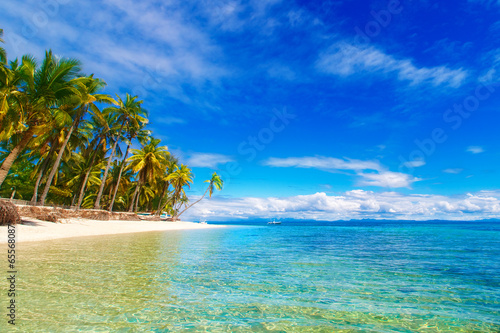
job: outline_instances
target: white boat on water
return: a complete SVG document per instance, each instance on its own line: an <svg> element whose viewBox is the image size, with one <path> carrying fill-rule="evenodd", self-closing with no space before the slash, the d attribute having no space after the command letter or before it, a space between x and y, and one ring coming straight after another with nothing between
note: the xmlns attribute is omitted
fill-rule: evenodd
<svg viewBox="0 0 500 333"><path fill-rule="evenodd" d="M207 224L206 220L202 220L198 223L203 224Z"/></svg>
<svg viewBox="0 0 500 333"><path fill-rule="evenodd" d="M278 221L275 220L267 222L267 224L274 225L281 224L281 221Z"/></svg>

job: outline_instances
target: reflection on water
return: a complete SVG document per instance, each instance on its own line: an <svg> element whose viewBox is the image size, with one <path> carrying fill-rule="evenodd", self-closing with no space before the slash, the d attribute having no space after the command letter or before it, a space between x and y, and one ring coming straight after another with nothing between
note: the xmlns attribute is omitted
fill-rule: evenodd
<svg viewBox="0 0 500 333"><path fill-rule="evenodd" d="M388 225L354 225L255 227L235 227L211 230L195 230L92 237L19 244L19 258L18 331L25 332L181 331L246 332L250 331L303 332L307 331L384 332L500 332L500 241L498 224L489 229L468 227L464 225Z"/></svg>

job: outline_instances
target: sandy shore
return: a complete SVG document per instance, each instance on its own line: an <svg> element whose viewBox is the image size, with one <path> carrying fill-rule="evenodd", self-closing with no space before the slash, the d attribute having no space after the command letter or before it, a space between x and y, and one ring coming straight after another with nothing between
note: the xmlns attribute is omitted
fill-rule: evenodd
<svg viewBox="0 0 500 333"><path fill-rule="evenodd" d="M16 242L40 241L53 239L77 237L130 233L156 231L216 228L225 227L221 225L202 224L189 222L172 222L140 221L121 221L117 220L109 221L101 221L82 219L64 219L59 223L55 223L23 218L23 223L16 226L15 230L16 236ZM7 243L7 226L0 226L0 244Z"/></svg>

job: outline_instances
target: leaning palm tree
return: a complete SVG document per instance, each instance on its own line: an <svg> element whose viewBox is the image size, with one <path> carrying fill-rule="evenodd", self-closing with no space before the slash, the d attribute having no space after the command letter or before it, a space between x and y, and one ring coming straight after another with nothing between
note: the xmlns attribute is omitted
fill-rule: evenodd
<svg viewBox="0 0 500 333"><path fill-rule="evenodd" d="M53 155L55 154L59 144L60 135L62 131L61 129L55 129L45 133L42 135L38 136L36 142L32 142L30 146L30 154L38 157L38 162L36 166L33 171L33 179L36 174L36 179L34 187L33 194L31 201L32 203L36 203L38 199L38 189L46 172L49 167L50 162L53 161Z"/></svg>
<svg viewBox="0 0 500 333"><path fill-rule="evenodd" d="M209 183L209 185L207 189L201 198L196 201L188 206L174 217L177 218L181 215L187 210L195 204L199 202L205 197L207 193L209 193L209 197L210 199L214 191L214 189L221 190L222 190L223 186L223 181L220 177L215 171L212 175L211 179L205 181L205 183Z"/></svg>
<svg viewBox="0 0 500 333"><path fill-rule="evenodd" d="M164 170L169 152L167 146L159 146L160 139L151 138L150 142L142 147L141 149L132 149L133 155L128 160L130 163L129 167L135 172L137 173L137 184L129 206L129 212L133 211L135 200L138 200L138 194L142 186L147 182L154 183L157 177Z"/></svg>
<svg viewBox="0 0 500 333"><path fill-rule="evenodd" d="M143 130L142 127L146 124L142 123L139 123L140 128L135 127L129 123L129 127L127 129L127 146L126 151L121 164L116 185L108 209L112 213L114 204L118 190L120 184L121 178L124 168L126 164L126 160L128 156L133 139L137 137L140 143L144 142L151 135L151 131L147 130Z"/></svg>
<svg viewBox="0 0 500 333"><path fill-rule="evenodd" d="M169 191L170 182L167 177L178 168L178 159L174 156L171 153L168 157L166 165L165 173L159 177L159 181L158 182L161 188L160 194L158 198L158 204L157 209L155 215L161 215L162 209L167 202L168 204L168 200L164 200L167 195Z"/></svg>
<svg viewBox="0 0 500 333"><path fill-rule="evenodd" d="M117 107L111 107L106 109L106 112L114 114L116 118L116 122L119 127L114 137L114 141L103 176L100 188L99 189L94 206L94 209L100 209L100 202L108 172L111 165L111 162L114 156L118 142L123 134L122 132L124 128L130 124L134 127L141 127L140 124L145 124L148 122L147 118L147 111L141 108L142 100L137 100L138 96L131 97L127 92L125 102L117 95Z"/></svg>
<svg viewBox="0 0 500 333"><path fill-rule="evenodd" d="M185 165L181 164L181 166L176 168L167 178L173 188L173 192L171 197L169 201L173 215L177 215L176 213L180 208L177 203L182 203L181 199L186 195L184 188L186 186L190 187L190 186L193 181L193 175L190 169Z"/></svg>
<svg viewBox="0 0 500 333"><path fill-rule="evenodd" d="M21 139L5 159L0 167L0 186L6 178L9 170L19 154L24 150L34 135L41 133L45 130L48 123L55 122L59 124L64 123L67 119L66 114L56 107L60 102L75 92L72 81L80 72L80 61L73 59L58 59L53 55L51 51L47 51L44 59L40 67L32 56L23 56L21 66L16 69L21 77L19 87L16 93L16 114L18 118L14 120L18 125L16 134L21 135Z"/></svg>
<svg viewBox="0 0 500 333"><path fill-rule="evenodd" d="M88 77L83 77L75 80L74 84L76 87L76 93L68 98L69 104L64 106L74 111L74 119L59 150L56 160L48 177L44 190L40 199L40 204L44 204L53 179L58 169L63 154L74 130L77 129L82 119L86 113L90 111L94 115L98 117L102 117L101 113L95 103L116 103L109 95L97 93L107 84L105 82L99 79L94 79L92 75Z"/></svg>
<svg viewBox="0 0 500 333"><path fill-rule="evenodd" d="M90 160L88 164L86 173L80 187L77 208L80 208L84 200L85 192L91 172L93 172L95 165L100 163L104 158L106 151L106 139L110 137L110 127L114 119L108 114L104 114L104 117L100 117L92 116L90 120L86 124L93 133L93 138L86 148L85 153L86 158ZM101 170L100 166L98 170Z"/></svg>

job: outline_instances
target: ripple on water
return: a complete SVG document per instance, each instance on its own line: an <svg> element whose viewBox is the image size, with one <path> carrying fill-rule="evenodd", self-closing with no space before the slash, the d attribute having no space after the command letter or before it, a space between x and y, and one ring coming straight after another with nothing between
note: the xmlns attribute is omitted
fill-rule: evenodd
<svg viewBox="0 0 500 333"><path fill-rule="evenodd" d="M57 332L80 331L90 332L177 331L243 332L262 331L287 332L359 332L500 332L500 263L499 227L468 229L462 225L382 225L375 226L299 226L275 228L230 228L200 231L183 231L95 237L23 244L20 248L19 271L19 332Z"/></svg>

